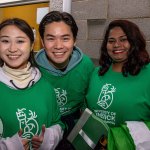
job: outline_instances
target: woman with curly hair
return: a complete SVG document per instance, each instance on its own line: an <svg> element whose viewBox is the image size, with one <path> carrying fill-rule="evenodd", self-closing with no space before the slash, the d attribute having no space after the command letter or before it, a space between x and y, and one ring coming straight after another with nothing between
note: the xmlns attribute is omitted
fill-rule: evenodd
<svg viewBox="0 0 150 150"><path fill-rule="evenodd" d="M130 21L126 20L114 20L109 24L104 37L101 48L101 55L99 61L100 66L96 68L91 77L89 88L86 98L88 108L92 110L96 115L102 119L109 125L110 129L108 136L108 143L107 148L116 150L135 149L142 148L146 149L147 144L150 143L150 130L149 132L150 124L146 121L150 121L150 78L150 66L149 62L150 58L148 53L146 50L146 41L142 33L137 25Z"/></svg>

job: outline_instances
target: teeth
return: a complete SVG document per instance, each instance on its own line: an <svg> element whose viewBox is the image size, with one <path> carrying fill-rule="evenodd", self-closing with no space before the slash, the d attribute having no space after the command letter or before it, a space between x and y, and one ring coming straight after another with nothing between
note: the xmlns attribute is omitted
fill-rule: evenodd
<svg viewBox="0 0 150 150"><path fill-rule="evenodd" d="M9 55L7 56L11 59L16 59L20 56L13 55Z"/></svg>
<svg viewBox="0 0 150 150"><path fill-rule="evenodd" d="M116 50L118 51L114 51L117 52L123 52L120 50Z"/></svg>
<svg viewBox="0 0 150 150"><path fill-rule="evenodd" d="M65 53L61 52L56 52L53 54L58 55L63 55Z"/></svg>
<svg viewBox="0 0 150 150"><path fill-rule="evenodd" d="M114 50L114 53L121 53L125 51L126 50Z"/></svg>

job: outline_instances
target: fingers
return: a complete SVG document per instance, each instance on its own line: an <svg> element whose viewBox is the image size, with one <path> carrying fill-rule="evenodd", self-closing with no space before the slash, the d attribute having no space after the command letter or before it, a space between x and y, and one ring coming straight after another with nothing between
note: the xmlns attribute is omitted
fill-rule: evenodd
<svg viewBox="0 0 150 150"><path fill-rule="evenodd" d="M19 137L21 137L23 132L23 130L21 128L18 132Z"/></svg>
<svg viewBox="0 0 150 150"><path fill-rule="evenodd" d="M42 125L41 133L39 137L38 135L33 136L32 141L31 139L32 148L35 150L39 149L43 141L46 127L44 126L46 125ZM22 139L22 143L24 147L25 150L29 150L30 148L29 140L25 139ZM19 137L21 137L23 133L22 129L21 128L18 132Z"/></svg>
<svg viewBox="0 0 150 150"><path fill-rule="evenodd" d="M46 127L44 126L46 125L42 125L42 132L40 136L43 137L44 137Z"/></svg>
<svg viewBox="0 0 150 150"><path fill-rule="evenodd" d="M41 140L41 138L39 136L35 135L32 139L31 144L32 142L32 148L35 150L39 148L40 148L41 145L43 140Z"/></svg>
<svg viewBox="0 0 150 150"><path fill-rule="evenodd" d="M41 133L38 137L38 135L33 136L32 141L31 139L32 147L34 150L35 150L39 149L43 141L46 127L44 126L46 125L42 125Z"/></svg>
<svg viewBox="0 0 150 150"><path fill-rule="evenodd" d="M23 130L21 128L18 132L18 134L21 139L22 144L24 148L24 150L29 150L30 146L29 145L29 140L21 138L22 134L23 134Z"/></svg>
<svg viewBox="0 0 150 150"><path fill-rule="evenodd" d="M29 146L31 146L29 144L29 140L25 139L22 139L22 143L25 150L29 150Z"/></svg>
<svg viewBox="0 0 150 150"><path fill-rule="evenodd" d="M24 144L24 150L29 150L30 149L30 145L28 141L27 143Z"/></svg>

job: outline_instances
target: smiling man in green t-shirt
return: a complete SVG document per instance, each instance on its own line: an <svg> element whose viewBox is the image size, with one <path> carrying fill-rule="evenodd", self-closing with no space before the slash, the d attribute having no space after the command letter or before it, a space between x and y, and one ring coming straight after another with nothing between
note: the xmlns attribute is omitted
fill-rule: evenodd
<svg viewBox="0 0 150 150"><path fill-rule="evenodd" d="M86 93L89 81L90 74L93 72L94 66L92 62L89 57L83 54L81 50L77 47L75 45L78 29L75 21L71 15L65 12L52 11L47 14L42 20L39 26L39 30L42 42L44 48L37 53L36 57L36 61L40 67L43 73L54 87L57 98L57 102L60 108L61 115L62 121L67 125L67 129L64 135L67 135L71 131L80 115L80 111L83 106Z"/></svg>

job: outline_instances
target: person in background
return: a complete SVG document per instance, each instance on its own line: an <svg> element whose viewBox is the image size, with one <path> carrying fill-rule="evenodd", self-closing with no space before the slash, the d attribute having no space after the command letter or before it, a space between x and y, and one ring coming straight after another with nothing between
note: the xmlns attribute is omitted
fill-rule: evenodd
<svg viewBox="0 0 150 150"><path fill-rule="evenodd" d="M150 79L149 81L150 73L150 63L149 65L150 58L148 53L146 50L146 41L142 33L137 25L130 21L126 20L114 20L109 24L104 37L101 48L101 55L99 61L100 66L96 68L91 77L88 92L86 98L87 107L95 113L99 117L105 121L110 127L111 134L108 134L108 149L121 150L129 149L134 142L136 149L139 145L139 141L137 143L137 139L141 139L140 141L149 141L148 138L150 139L150 132L144 133L148 131L148 127L145 123L145 121L150 121ZM125 124L130 132L131 133L121 134L120 128L121 124ZM125 132L126 127L124 127ZM133 136L136 135L136 138Z"/></svg>
<svg viewBox="0 0 150 150"><path fill-rule="evenodd" d="M59 106L62 120L67 126L66 132L64 133L66 137L70 132L79 118L81 113L81 110L83 106L86 93L88 86L90 76L94 68L94 65L89 57L82 53L82 52L79 48L75 46L78 30L78 28L74 19L69 13L56 11L52 11L46 14L40 23L39 28L39 32L41 37L42 43L44 48L39 51L36 55L35 59L40 68L44 75L54 87L57 98L57 102Z"/></svg>
<svg viewBox="0 0 150 150"><path fill-rule="evenodd" d="M62 138L64 125L60 120L60 115L58 107L56 102L56 98L54 90L47 80L42 76L38 69L34 60L33 51L34 39L34 35L31 27L24 20L17 18L13 18L2 21L0 25L0 57L1 61L0 74L0 92L1 90L0 99L0 150L22 150L26 149L43 150L54 150L56 146Z"/></svg>

